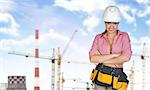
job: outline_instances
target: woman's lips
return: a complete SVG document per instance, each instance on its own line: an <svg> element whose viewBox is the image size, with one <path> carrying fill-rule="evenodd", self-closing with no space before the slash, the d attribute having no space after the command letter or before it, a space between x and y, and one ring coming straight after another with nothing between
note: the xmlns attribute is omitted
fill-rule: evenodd
<svg viewBox="0 0 150 90"><path fill-rule="evenodd" d="M109 29L109 31L114 31L114 29Z"/></svg>

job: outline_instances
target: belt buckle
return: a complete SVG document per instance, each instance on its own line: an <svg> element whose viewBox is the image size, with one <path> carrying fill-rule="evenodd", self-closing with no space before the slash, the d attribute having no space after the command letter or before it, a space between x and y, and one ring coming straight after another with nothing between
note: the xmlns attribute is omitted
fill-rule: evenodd
<svg viewBox="0 0 150 90"><path fill-rule="evenodd" d="M116 70L114 69L116 68L111 68L112 70L111 69L111 74L112 76L115 75Z"/></svg>

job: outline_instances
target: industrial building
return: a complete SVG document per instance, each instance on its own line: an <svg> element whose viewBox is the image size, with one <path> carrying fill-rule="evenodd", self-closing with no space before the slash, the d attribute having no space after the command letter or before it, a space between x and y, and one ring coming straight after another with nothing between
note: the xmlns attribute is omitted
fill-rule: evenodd
<svg viewBox="0 0 150 90"><path fill-rule="evenodd" d="M8 83L0 83L0 90L27 90L26 85L26 77L24 76L8 76Z"/></svg>

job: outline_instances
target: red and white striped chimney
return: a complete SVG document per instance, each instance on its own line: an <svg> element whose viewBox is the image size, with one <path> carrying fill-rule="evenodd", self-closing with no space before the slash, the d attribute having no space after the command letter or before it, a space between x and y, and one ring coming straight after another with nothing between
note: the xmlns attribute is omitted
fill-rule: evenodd
<svg viewBox="0 0 150 90"><path fill-rule="evenodd" d="M39 58L38 60L39 56L39 51L38 44L39 34L39 30L35 30L35 64L34 75L35 79L34 86L34 90L40 90L40 85L39 76L40 78L39 71Z"/></svg>

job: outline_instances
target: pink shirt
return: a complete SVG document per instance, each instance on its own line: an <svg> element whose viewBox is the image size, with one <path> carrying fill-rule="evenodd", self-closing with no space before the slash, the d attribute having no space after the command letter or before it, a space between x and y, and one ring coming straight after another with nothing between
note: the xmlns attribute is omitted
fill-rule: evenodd
<svg viewBox="0 0 150 90"><path fill-rule="evenodd" d="M120 32L118 29L118 32L114 39L112 46L112 54L119 54L126 55L130 60L132 52L131 49L130 40L129 35L125 32ZM101 55L105 55L110 54L110 50L108 49L109 45L109 41L107 35L107 33L103 34L104 35L100 34L96 35L95 40L94 38L93 44L89 53L90 58L92 57L90 56L96 55L96 51L98 51Z"/></svg>

